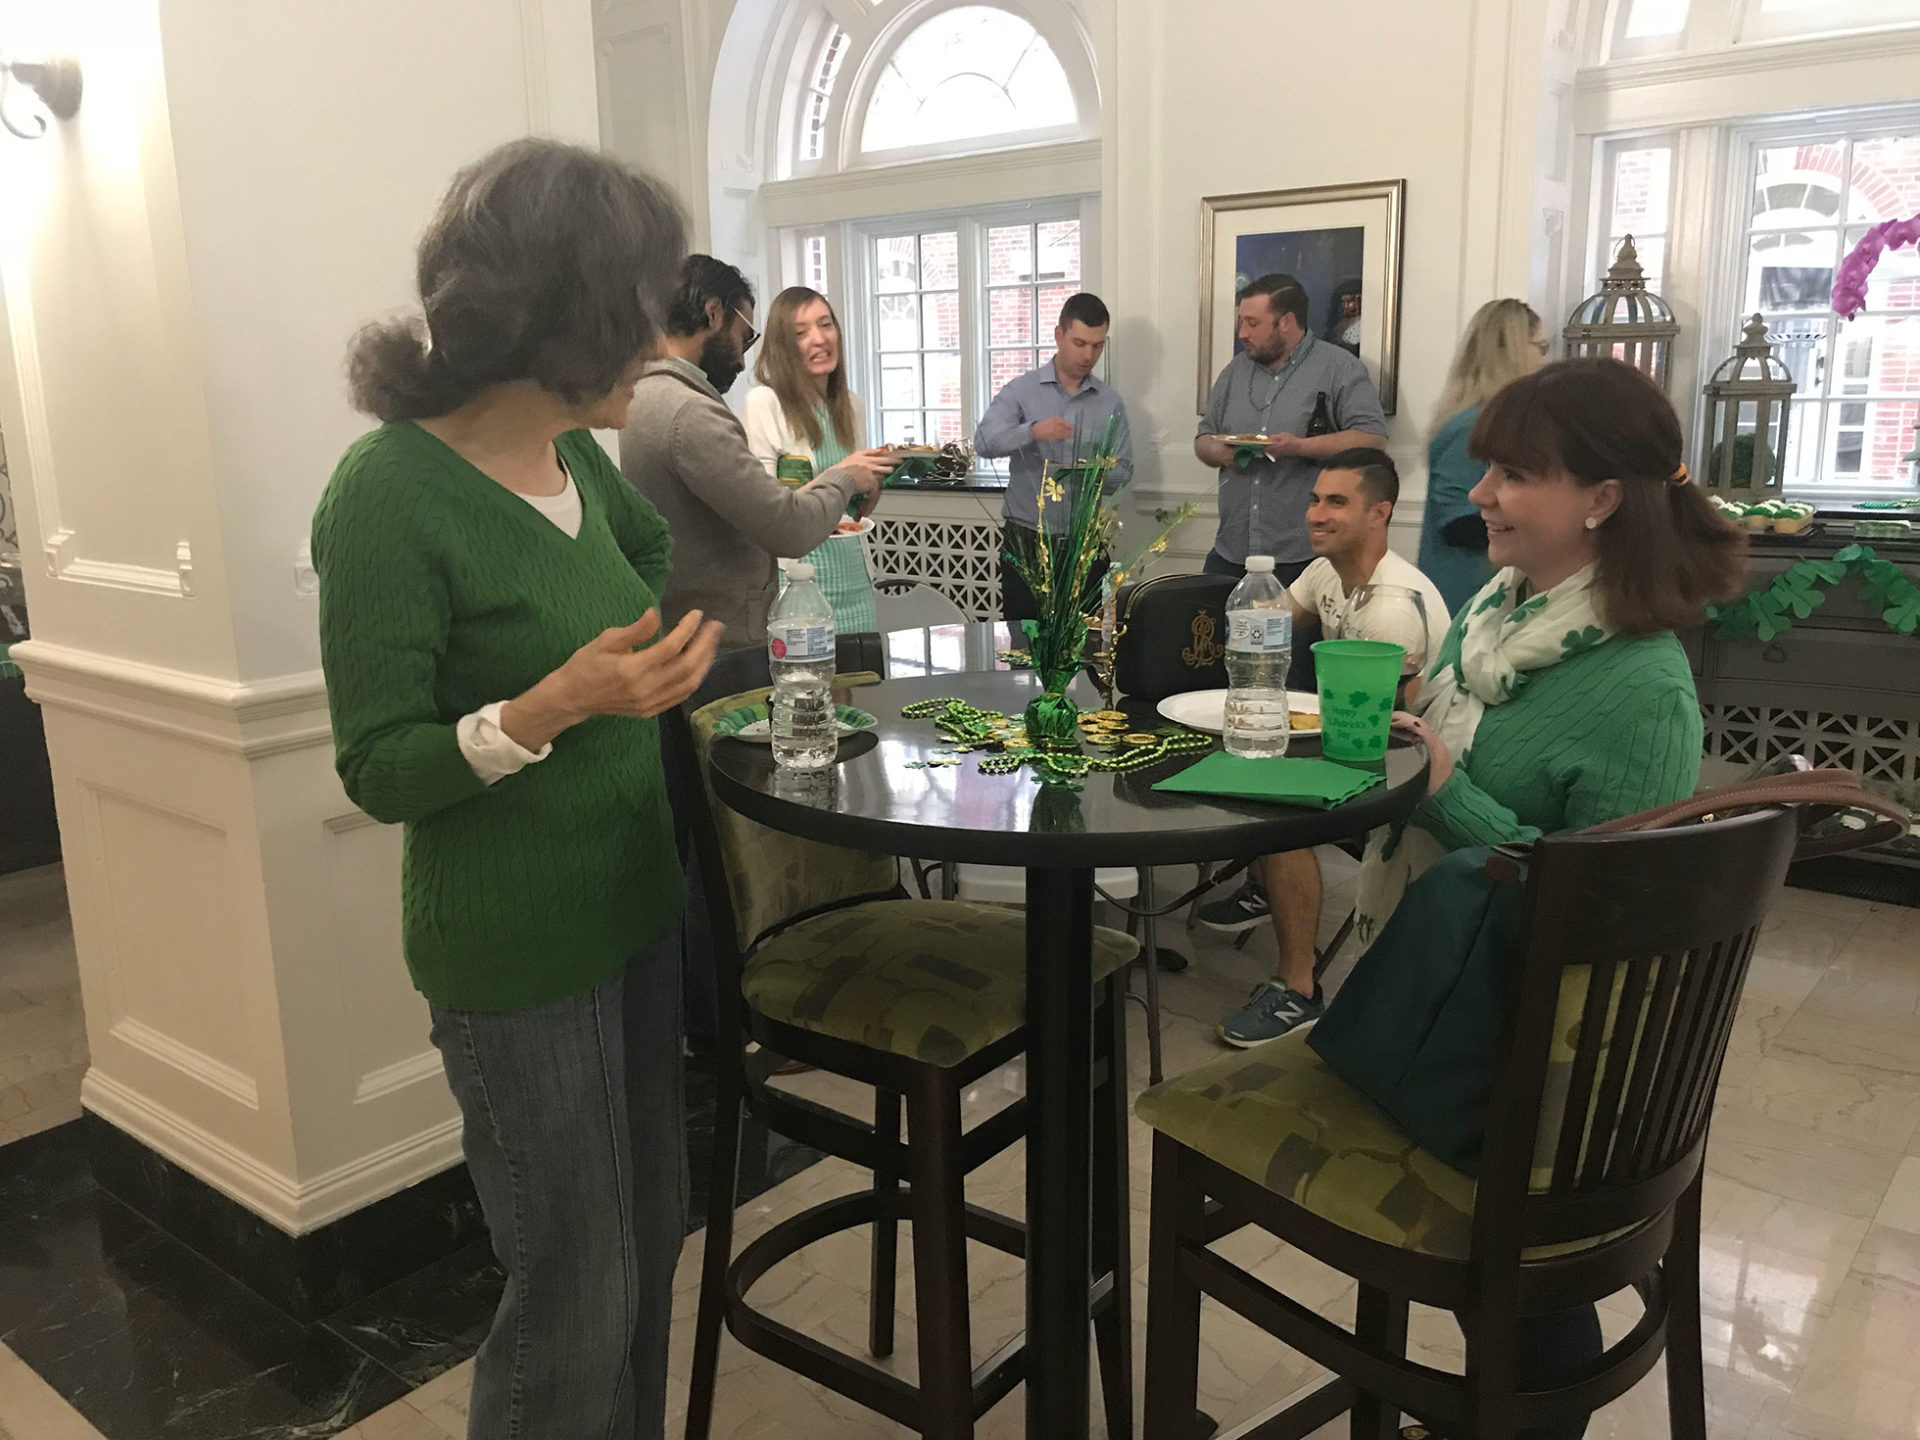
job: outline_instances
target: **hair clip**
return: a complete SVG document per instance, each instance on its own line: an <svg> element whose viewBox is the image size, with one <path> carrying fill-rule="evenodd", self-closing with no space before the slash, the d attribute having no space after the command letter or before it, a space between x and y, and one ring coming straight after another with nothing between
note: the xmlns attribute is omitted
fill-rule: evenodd
<svg viewBox="0 0 1920 1440"><path fill-rule="evenodd" d="M1670 478L1670 483L1676 485L1685 485L1690 483L1691 478L1689 468L1683 461Z"/></svg>

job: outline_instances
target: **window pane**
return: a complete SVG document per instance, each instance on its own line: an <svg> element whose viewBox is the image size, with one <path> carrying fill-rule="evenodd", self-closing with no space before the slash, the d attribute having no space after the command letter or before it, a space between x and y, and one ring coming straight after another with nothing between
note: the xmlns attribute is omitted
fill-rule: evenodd
<svg viewBox="0 0 1920 1440"><path fill-rule="evenodd" d="M917 350L920 342L919 299L917 295L891 295L879 297L878 308L881 351Z"/></svg>
<svg viewBox="0 0 1920 1440"><path fill-rule="evenodd" d="M1631 233L1637 237L1648 232L1664 233L1668 227L1672 150L1665 146L1620 151L1616 156L1611 233L1616 236Z"/></svg>
<svg viewBox="0 0 1920 1440"><path fill-rule="evenodd" d="M1869 402L1863 406L1850 404L1837 407L1842 413L1835 417L1841 427L1851 427L1860 438L1858 478L1863 482L1912 484L1912 469L1904 463L1904 457L1912 451L1916 438L1914 426L1920 423L1920 398L1907 400ZM1860 424L1854 426L1847 413L1863 409L1864 416Z"/></svg>
<svg viewBox="0 0 1920 1440"><path fill-rule="evenodd" d="M964 429L962 419L958 411L927 412L924 418L923 434L927 437L928 443L943 445L956 442L963 438Z"/></svg>
<svg viewBox="0 0 1920 1440"><path fill-rule="evenodd" d="M1010 381L1036 367L1034 352L1029 350L995 350L990 353L989 366L989 392L996 395Z"/></svg>
<svg viewBox="0 0 1920 1440"><path fill-rule="evenodd" d="M897 444L919 443L925 433L922 413L917 410L885 411L882 418L882 439L884 443Z"/></svg>
<svg viewBox="0 0 1920 1440"><path fill-rule="evenodd" d="M1689 0L1632 0L1625 33L1628 39L1679 34L1684 29L1689 8Z"/></svg>
<svg viewBox="0 0 1920 1440"><path fill-rule="evenodd" d="M1041 288L1038 292L1036 323L1040 333L1037 338L1044 343L1049 340L1058 326L1060 312L1066 301L1080 291L1077 284L1061 284Z"/></svg>
<svg viewBox="0 0 1920 1440"><path fill-rule="evenodd" d="M1838 241L1835 231L1787 232L1753 237L1750 245L1749 262L1742 306L1746 311L1824 311L1829 309Z"/></svg>
<svg viewBox="0 0 1920 1440"><path fill-rule="evenodd" d="M1754 228L1831 224L1839 215L1841 178L1844 168L1844 146L1838 142L1766 148L1759 151L1755 194L1752 201L1751 220Z"/></svg>
<svg viewBox="0 0 1920 1440"><path fill-rule="evenodd" d="M937 406L958 406L961 401L961 363L959 354L948 353L944 354L929 354L925 358L926 403Z"/></svg>
<svg viewBox="0 0 1920 1440"><path fill-rule="evenodd" d="M875 241L876 289L882 293L906 291L917 287L919 272L916 250L916 237L912 235L879 237Z"/></svg>
<svg viewBox="0 0 1920 1440"><path fill-rule="evenodd" d="M804 239L802 264L803 282L809 287L825 295L827 288L826 241L825 235L810 235Z"/></svg>
<svg viewBox="0 0 1920 1440"><path fill-rule="evenodd" d="M1871 222L1906 217L1920 212L1920 134L1859 140L1853 147L1848 206L1848 220Z"/></svg>
<svg viewBox="0 0 1920 1440"><path fill-rule="evenodd" d="M1821 478L1821 418L1824 407L1817 401L1796 399L1791 408L1787 463L1785 469L1785 484L1789 487L1813 484Z"/></svg>
<svg viewBox="0 0 1920 1440"><path fill-rule="evenodd" d="M1796 397L1800 399L1824 399L1828 356L1828 324L1826 316L1788 316L1764 315L1776 359L1786 366L1794 381Z"/></svg>
<svg viewBox="0 0 1920 1440"><path fill-rule="evenodd" d="M1839 323L1836 345L1838 371L1830 395L1920 396L1920 317L1894 317L1865 314L1853 320Z"/></svg>
<svg viewBox="0 0 1920 1440"><path fill-rule="evenodd" d="M870 152L1075 125L1079 115L1068 78L1051 48L1027 20L994 7L969 4L934 15L907 35L894 51L875 86L862 129L862 150Z"/></svg>
<svg viewBox="0 0 1920 1440"><path fill-rule="evenodd" d="M923 296L924 346L929 349L957 349L960 344L960 315L959 296L955 291Z"/></svg>
<svg viewBox="0 0 1920 1440"><path fill-rule="evenodd" d="M1033 227L1029 225L990 227L988 231L988 284L993 285L1030 282L1033 278Z"/></svg>
<svg viewBox="0 0 1920 1440"><path fill-rule="evenodd" d="M922 287L929 290L953 289L957 287L959 274L958 255L958 234L954 231L946 231L921 235Z"/></svg>
<svg viewBox="0 0 1920 1440"><path fill-rule="evenodd" d="M921 402L920 377L920 362L918 356L895 356L882 361L881 369L881 404L888 408L918 406Z"/></svg>
<svg viewBox="0 0 1920 1440"><path fill-rule="evenodd" d="M1036 279L1078 281L1081 275L1081 236L1080 221L1043 222L1036 227L1038 259Z"/></svg>
<svg viewBox="0 0 1920 1440"><path fill-rule="evenodd" d="M1033 306L1033 291L1022 287L989 291L989 341L994 346L1029 344L1034 343Z"/></svg>

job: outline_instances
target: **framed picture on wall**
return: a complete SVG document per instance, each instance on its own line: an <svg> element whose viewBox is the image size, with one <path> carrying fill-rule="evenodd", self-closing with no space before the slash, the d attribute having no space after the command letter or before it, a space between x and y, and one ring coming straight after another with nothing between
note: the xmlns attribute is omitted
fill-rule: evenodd
<svg viewBox="0 0 1920 1440"><path fill-rule="evenodd" d="M1300 281L1309 296L1308 329L1318 338L1344 347L1361 357L1377 389L1386 414L1395 414L1405 180L1204 197L1202 215L1197 412L1204 412L1211 385L1237 351L1236 296L1250 280L1272 272L1288 273Z"/></svg>

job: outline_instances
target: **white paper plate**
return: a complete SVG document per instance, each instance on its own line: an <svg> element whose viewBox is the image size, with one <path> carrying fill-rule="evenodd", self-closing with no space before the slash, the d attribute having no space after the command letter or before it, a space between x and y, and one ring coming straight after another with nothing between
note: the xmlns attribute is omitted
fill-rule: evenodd
<svg viewBox="0 0 1920 1440"><path fill-rule="evenodd" d="M843 531L838 530L828 539L857 539L871 532L875 527L875 518L870 515L863 518L856 529Z"/></svg>
<svg viewBox="0 0 1920 1440"><path fill-rule="evenodd" d="M1218 735L1224 730L1224 708L1227 692L1224 688L1169 696L1157 704L1158 713L1166 719L1194 730ZM1288 690L1290 710L1319 714L1319 699L1316 693ZM1317 725L1311 728L1297 728L1290 732L1294 735L1318 735L1320 731Z"/></svg>

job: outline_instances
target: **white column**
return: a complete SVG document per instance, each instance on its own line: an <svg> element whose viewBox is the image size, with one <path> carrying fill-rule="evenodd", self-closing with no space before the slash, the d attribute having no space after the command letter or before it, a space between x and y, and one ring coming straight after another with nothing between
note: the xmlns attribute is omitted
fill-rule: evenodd
<svg viewBox="0 0 1920 1440"><path fill-rule="evenodd" d="M358 325L409 302L415 239L455 168L530 130L595 143L598 127L590 0L324 0L64 0L34 8L43 44L79 55L86 82L80 114L32 144L0 135L1 426L8 439L35 638L14 651L46 713L92 1056L85 1105L290 1233L302 1234L457 1161L459 1122L399 954L398 835L353 808L334 776L305 544L311 512L338 454L369 423L346 404L342 358Z"/></svg>

